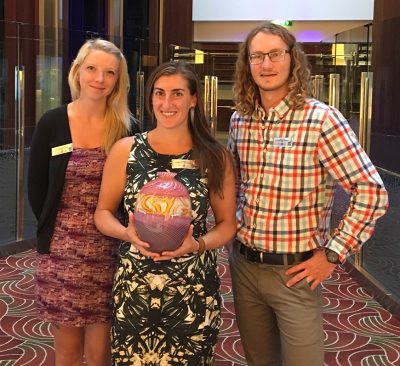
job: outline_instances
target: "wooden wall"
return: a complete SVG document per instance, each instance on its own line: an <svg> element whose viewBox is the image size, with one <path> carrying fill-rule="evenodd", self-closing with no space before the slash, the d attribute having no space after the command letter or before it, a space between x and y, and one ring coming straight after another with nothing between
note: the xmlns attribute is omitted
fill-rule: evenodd
<svg viewBox="0 0 400 366"><path fill-rule="evenodd" d="M374 10L373 31L372 67L373 73L373 99L372 122L371 151L371 156L375 164L378 166L394 172L400 173L400 112L399 108L400 98L400 11L399 0L375 0Z"/></svg>
<svg viewBox="0 0 400 366"><path fill-rule="evenodd" d="M168 54L169 50L168 48L170 44L174 44L187 47L191 47L193 38L192 4L192 1L184 0L163 0L163 13L162 36L163 57L162 61L168 61Z"/></svg>

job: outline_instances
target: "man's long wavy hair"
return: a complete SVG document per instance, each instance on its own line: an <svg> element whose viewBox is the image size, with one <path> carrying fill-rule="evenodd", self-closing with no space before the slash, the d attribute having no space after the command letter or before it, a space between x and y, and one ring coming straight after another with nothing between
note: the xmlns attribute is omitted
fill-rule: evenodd
<svg viewBox="0 0 400 366"><path fill-rule="evenodd" d="M248 35L245 41L241 44L235 70L234 83L233 91L236 110L242 115L248 115L254 113L256 101L260 101L260 96L259 89L252 77L250 69L249 54L249 46L254 37L260 32L271 34L278 36L286 43L290 51L291 63L291 70L289 78L289 89L288 98L290 106L293 110L303 108L305 104L305 99L311 96L311 77L309 64L305 55L293 35L283 27L270 22L265 22L252 30Z"/></svg>
<svg viewBox="0 0 400 366"><path fill-rule="evenodd" d="M153 97L154 85L159 78L165 76L180 75L186 80L191 96L195 95L198 100L193 112L193 120L188 114L188 127L192 140L194 157L200 169L203 174L207 173L209 191L216 193L223 198L223 189L225 168L226 164L233 164L231 156L223 145L216 140L211 131L210 124L205 114L202 93L199 79L194 69L190 64L183 62L175 62L171 61L160 65L155 69L147 80L146 89L146 108L149 114L154 118L153 103L152 104ZM152 121L156 124L158 121Z"/></svg>

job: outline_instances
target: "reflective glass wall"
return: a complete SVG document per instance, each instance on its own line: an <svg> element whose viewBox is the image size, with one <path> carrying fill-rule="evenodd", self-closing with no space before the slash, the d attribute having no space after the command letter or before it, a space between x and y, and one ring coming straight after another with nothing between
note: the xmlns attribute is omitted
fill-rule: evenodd
<svg viewBox="0 0 400 366"><path fill-rule="evenodd" d="M349 120L352 127L359 137L360 142L375 164L389 194L389 208L386 214L378 220L374 234L371 238L363 247L359 255L355 256L352 260L356 268L377 292L387 306L395 308L400 302L400 230L398 222L400 215L400 174L384 169L376 162L371 154L373 147L371 140L371 132L375 123L379 125L380 121L372 115L373 77L373 51L372 36L373 28L372 24L367 24L363 27L357 28L337 35L329 41L335 45L337 54L335 69L340 75L340 109ZM339 188L336 196L334 218L335 224L340 219L348 204L348 196Z"/></svg>
<svg viewBox="0 0 400 366"><path fill-rule="evenodd" d="M37 81L40 68L36 69L39 58L34 55L39 47L37 29L33 25L2 21L0 25L2 29L1 49L0 110L0 237L0 243L23 239L32 236L34 231L34 220L26 198L26 169L29 156L29 145L36 119L36 104L37 90L40 90Z"/></svg>
<svg viewBox="0 0 400 366"><path fill-rule="evenodd" d="M105 1L77 0L64 1L38 0L32 19L33 24L26 22L0 20L0 255L5 255L10 245L14 245L13 250L18 251L18 244L22 247L35 236L36 222L28 203L26 182L31 138L36 124L42 114L48 110L69 102L70 96L67 78L70 64L78 49L86 39L98 37L111 40L123 50L127 60L131 84L129 103L131 110L137 114L138 110L142 110L141 120L144 124L143 107L143 94L137 93L140 88L139 81L144 79L158 62L159 45L146 42L137 32L123 29L124 1L117 0L110 3ZM148 20L143 12L139 11L139 17L143 18L143 24L147 24ZM69 18L67 14L75 11ZM124 30L127 36L123 37ZM1 1L0 6L5 6Z"/></svg>

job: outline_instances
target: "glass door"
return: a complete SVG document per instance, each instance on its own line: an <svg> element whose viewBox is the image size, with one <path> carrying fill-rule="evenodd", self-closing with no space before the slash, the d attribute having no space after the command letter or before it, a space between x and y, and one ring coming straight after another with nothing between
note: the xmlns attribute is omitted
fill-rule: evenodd
<svg viewBox="0 0 400 366"><path fill-rule="evenodd" d="M16 212L17 210L17 203L15 199L17 190L17 166L15 124L14 105L15 101L14 96L14 68L9 65L9 56L10 52L15 52L9 41L10 33L16 34L16 25L1 21L0 24L1 31L0 48L0 137L0 234L0 243L10 241L16 238L17 222Z"/></svg>
<svg viewBox="0 0 400 366"><path fill-rule="evenodd" d="M56 28L43 28L32 24L2 21L1 25L0 96L0 241L0 251L7 244L15 242L23 244L26 239L32 239L35 235L36 221L28 204L26 182L29 157L29 148L34 128L39 117L46 111L61 104L62 96L63 51L62 32Z"/></svg>
<svg viewBox="0 0 400 366"><path fill-rule="evenodd" d="M341 111L345 114L365 151L371 156L374 164L372 152L374 126L379 125L381 121L372 115L372 101L373 89L372 58L373 47L372 40L373 24L366 24L365 26L357 28L338 34L331 41L335 43L337 49L344 49L345 59L340 63L340 52L337 53L338 59L336 63L342 68ZM378 220L373 235L350 261L354 263L355 268L362 274L361 281L367 282L370 288L376 292L375 288L379 289L378 294L379 301L384 302L395 309L400 302L400 284L399 280L400 254L398 222L400 202L399 187L400 178L397 173L383 169L375 163L378 171L382 178L389 195L389 208L386 214ZM348 197L340 188L335 196L334 219L334 228L348 206Z"/></svg>
<svg viewBox="0 0 400 366"><path fill-rule="evenodd" d="M168 45L169 53L169 59L175 61L183 61L191 63L195 69L203 85L203 93L204 105L206 114L209 119L211 128L218 140L225 144L227 140L230 120L231 115L234 109L233 104L233 94L232 89L236 58L237 58L237 46L231 46L226 49L218 50L213 49L213 45L202 44L200 49L184 47L177 45Z"/></svg>

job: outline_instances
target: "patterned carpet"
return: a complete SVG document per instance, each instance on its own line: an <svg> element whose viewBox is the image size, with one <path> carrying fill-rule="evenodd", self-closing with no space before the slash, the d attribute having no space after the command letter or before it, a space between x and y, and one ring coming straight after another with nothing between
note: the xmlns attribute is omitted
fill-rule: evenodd
<svg viewBox="0 0 400 366"><path fill-rule="evenodd" d="M326 366L379 366L400 365L400 321L386 311L363 289L358 286L340 267L323 286L325 344L326 352L325 356ZM0 366L50 366L55 364L49 325L36 319L33 298L33 275L36 255L31 251L0 259ZM236 326L230 282L230 278L226 252L221 250L219 268L222 279L222 290L224 302L223 321L217 351L216 366L227 366L246 365L244 358L239 335Z"/></svg>

